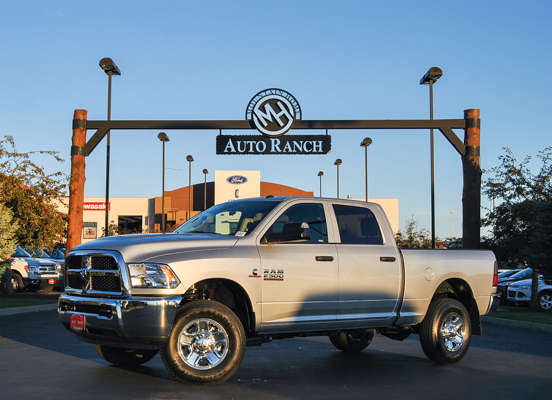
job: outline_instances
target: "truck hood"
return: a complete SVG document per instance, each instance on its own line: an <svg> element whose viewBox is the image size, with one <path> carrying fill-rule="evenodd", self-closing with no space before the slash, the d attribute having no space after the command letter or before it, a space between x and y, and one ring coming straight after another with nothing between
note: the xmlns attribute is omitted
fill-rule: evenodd
<svg viewBox="0 0 552 400"><path fill-rule="evenodd" d="M106 250L119 252L123 257L126 262L144 262L154 257L158 257L170 254L197 251L209 251L229 249L234 246L239 238L232 236L225 236L214 234L170 234L135 234L105 237L75 247L70 251L85 251Z"/></svg>

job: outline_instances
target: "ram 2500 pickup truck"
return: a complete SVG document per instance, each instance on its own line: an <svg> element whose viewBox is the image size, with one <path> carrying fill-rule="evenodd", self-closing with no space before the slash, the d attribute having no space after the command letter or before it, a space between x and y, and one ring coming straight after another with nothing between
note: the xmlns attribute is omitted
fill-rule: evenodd
<svg viewBox="0 0 552 400"><path fill-rule="evenodd" d="M470 344L471 335L481 334L481 317L490 309L497 279L497 266L493 252L476 250L402 250L397 247L391 227L381 207L373 203L306 197L269 197L233 201L217 205L195 216L171 233L130 235L103 238L73 248L67 256L64 290L59 299L58 315L64 326L81 340L92 344L105 360L116 365L138 365L149 361L160 351L165 366L178 380L196 383L219 383L230 377L238 368L245 354L245 347L281 338L327 335L334 346L343 352L360 352L368 346L376 333L400 341L413 333L419 335L422 348L428 359L438 363L456 363L464 357Z"/></svg>

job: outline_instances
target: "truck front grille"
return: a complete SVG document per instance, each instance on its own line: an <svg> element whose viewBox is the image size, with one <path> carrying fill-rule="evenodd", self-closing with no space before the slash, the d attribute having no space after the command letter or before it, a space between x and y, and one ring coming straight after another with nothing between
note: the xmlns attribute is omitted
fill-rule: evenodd
<svg viewBox="0 0 552 400"><path fill-rule="evenodd" d="M85 294L90 293L105 292L111 294L121 294L123 290L122 286L120 269L116 259L109 255L97 255L93 254L89 255L72 255L67 258L66 263L66 275L67 289Z"/></svg>

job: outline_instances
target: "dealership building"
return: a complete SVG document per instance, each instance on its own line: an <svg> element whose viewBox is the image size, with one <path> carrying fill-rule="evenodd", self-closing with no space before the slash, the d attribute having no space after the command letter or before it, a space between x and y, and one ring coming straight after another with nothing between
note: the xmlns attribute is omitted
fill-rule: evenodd
<svg viewBox="0 0 552 400"><path fill-rule="evenodd" d="M272 196L314 196L313 192L303 190L279 184L261 181L261 171L242 171L224 170L215 172L215 181L206 182L165 192L165 218L167 230L171 230L205 209L217 204L237 199ZM162 196L151 198L110 198L109 209L109 222L117 227L119 233L162 232ZM105 197L86 197L83 203L83 220L84 224L82 242L87 242L101 237L105 226ZM370 199L370 201L380 204L386 212L394 233L399 231L399 211L398 199ZM67 213L67 206L59 206L61 212Z"/></svg>

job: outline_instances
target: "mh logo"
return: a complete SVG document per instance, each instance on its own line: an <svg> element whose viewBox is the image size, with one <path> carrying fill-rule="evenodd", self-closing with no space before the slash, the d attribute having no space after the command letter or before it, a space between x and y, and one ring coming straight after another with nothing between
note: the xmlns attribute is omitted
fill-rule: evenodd
<svg viewBox="0 0 552 400"><path fill-rule="evenodd" d="M301 111L298 101L289 93L280 89L268 89L257 93L250 102L246 110L246 116L263 135L271 137L278 137L283 135L289 131L295 119L301 119Z"/></svg>

